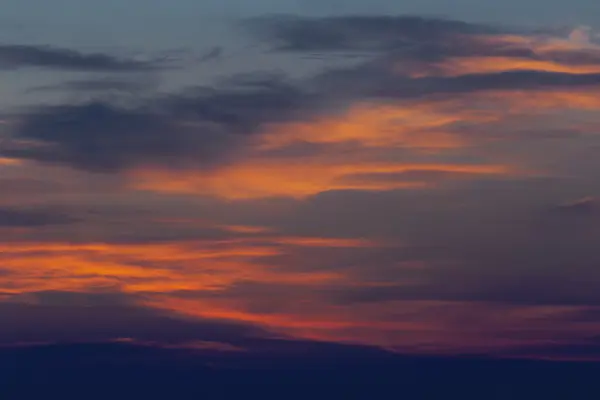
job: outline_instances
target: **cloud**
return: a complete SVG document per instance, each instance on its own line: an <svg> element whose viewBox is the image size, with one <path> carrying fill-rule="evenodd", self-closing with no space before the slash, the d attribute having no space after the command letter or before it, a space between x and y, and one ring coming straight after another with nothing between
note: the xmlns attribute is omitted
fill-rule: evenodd
<svg viewBox="0 0 600 400"><path fill-rule="evenodd" d="M75 222L75 219L67 215L61 213L41 210L33 210L10 208L0 208L0 227L28 227L28 228L67 224Z"/></svg>
<svg viewBox="0 0 600 400"><path fill-rule="evenodd" d="M285 161L275 161L254 164L250 163L221 168L215 172L195 172L180 174L152 170L136 172L131 178L132 184L135 188L166 193L177 193L202 195L241 200L274 197L289 197L300 199L328 191L351 190L383 191L397 189L416 189L434 186L438 182L463 177L500 176L511 173L509 168L499 165L474 165L390 163L364 162L333 163L318 159L308 160L302 165L286 165ZM439 180L431 180L425 173L438 174Z"/></svg>
<svg viewBox="0 0 600 400"><path fill-rule="evenodd" d="M580 199L574 201L568 202L561 204L556 207L557 210L565 213L574 214L589 215L595 213L598 209L598 199L590 196L587 196Z"/></svg>
<svg viewBox="0 0 600 400"><path fill-rule="evenodd" d="M117 172L131 167L157 165L178 168L210 165L222 161L242 143L264 122L284 120L312 106L308 95L278 78L271 76L238 80L221 88L195 89L188 93L152 101L136 101L131 105L125 106L102 101L35 108L21 116L13 130L13 141L6 144L2 152L6 156L68 165L86 170L104 172Z"/></svg>
<svg viewBox="0 0 600 400"><path fill-rule="evenodd" d="M282 215L277 202L266 202L261 211L260 202L222 204L220 209L199 200L199 215L215 218L226 216L242 223L261 221L273 229L233 233L234 237L220 236L182 243L177 230L169 225L139 226L132 222L125 209L109 218L120 221L114 232L126 230L143 237L155 229L173 236L168 242L127 244L83 243L77 230L70 235L78 240L62 243L11 243L2 248L2 290L12 292L50 291L45 304L115 304L104 298L55 295L56 291L88 291L91 287L119 282L123 290L142 297L154 306L202 318L244 321L293 336L394 346L413 352L506 349L555 335L577 337L581 328L568 322L560 308L586 307L598 302L595 273L594 232L580 232L581 227L555 225L546 205L558 204L555 198L564 198L564 186L556 190L556 182L520 181L466 183L436 191L391 191L372 193L357 191L334 191L291 204ZM202 221L189 217L188 225L202 229ZM476 329L459 321L479 321ZM149 205L139 200L132 211ZM174 213L186 213L171 204ZM531 338L511 337L520 333ZM164 218L154 210L150 215ZM95 227L106 233L106 226Z"/></svg>
<svg viewBox="0 0 600 400"><path fill-rule="evenodd" d="M537 91L546 91L588 88L592 89L600 85L600 73L578 73L539 71L533 70L511 70L496 72L469 73L452 76L444 76L428 75L420 77L407 76L395 70L395 59L382 58L381 59L342 69L334 69L317 76L315 80L323 90L343 96L349 96L359 99L384 100L391 101L424 98L444 95L471 94L479 92L508 92L516 90Z"/></svg>
<svg viewBox="0 0 600 400"><path fill-rule="evenodd" d="M291 212L271 223L275 229L299 235L321 234L327 236L378 237L397 244L395 248L380 249L363 254L349 251L341 254L310 252L305 254L294 252L263 261L277 265L285 265L288 270L324 270L343 271L362 285L323 290L334 298L340 296L342 305L349 302L376 302L379 306L391 301L465 301L528 305L594 305L600 303L597 288L600 277L594 265L599 261L594 239L599 234L596 218L562 218L562 210L547 212L563 201L565 194L585 190L588 186L548 179L499 179L459 182L432 190L400 190L375 192L351 191L330 191L307 199Z"/></svg>
<svg viewBox="0 0 600 400"><path fill-rule="evenodd" d="M540 34L533 31L509 29L449 20L404 16L341 16L343 17L301 18L268 17L250 21L251 30L269 43L273 42L276 50L304 53L320 52L333 57L339 51L367 51L360 63L344 68L333 68L316 78L317 85L328 92L332 91L362 98L398 99L439 94L464 93L485 90L538 89L597 85L600 68L600 49L572 39Z"/></svg>
<svg viewBox="0 0 600 400"><path fill-rule="evenodd" d="M581 26L576 28L575 28L569 33L568 38L575 43L582 45L590 45L592 40L593 30L590 26Z"/></svg>
<svg viewBox="0 0 600 400"><path fill-rule="evenodd" d="M70 295L56 292L84 292L109 284L157 308L200 318L233 320L298 337L374 344L425 353L477 351L494 352L554 341L571 345L597 328L597 314L577 322L569 314L600 305L597 240L600 233L592 195L599 192L598 120L600 72L596 45L546 34L479 29L428 20L374 19L310 20L320 44L313 40L303 18L289 24L296 31L288 43L270 31L293 58L315 51L333 59L340 52L362 52L361 56L294 81L273 73L240 75L208 87L193 87L174 94L153 95L150 88L140 96L31 107L3 126L12 136L3 144L2 157L17 162L0 166L14 206L26 201L69 205L70 215L83 216L85 223L56 225L49 229L5 229L1 252L2 296L35 292L48 307L69 307L76 303L99 307L133 307L108 297ZM115 82L82 83L81 89L102 93ZM153 338L129 327L121 332ZM35 163L59 163L60 169Z"/></svg>
<svg viewBox="0 0 600 400"><path fill-rule="evenodd" d="M222 57L223 53L223 48L219 46L215 46L200 56L199 59L200 62L206 62L220 59Z"/></svg>
<svg viewBox="0 0 600 400"><path fill-rule="evenodd" d="M194 170L181 173L152 168L140 169L129 173L130 184L139 189L168 193L185 193L233 199L252 199L270 197L282 197L305 198L325 191L344 190L371 190L376 191L431 188L440 183L457 179L498 178L521 174L520 170L509 165L487 163L483 160L447 156L452 152L460 152L461 148L469 146L469 139L451 132L455 123L463 119L476 121L482 116L421 102L396 104L357 103L346 110L329 115L314 116L303 120L267 124L247 147L244 155L232 163L213 170Z"/></svg>
<svg viewBox="0 0 600 400"><path fill-rule="evenodd" d="M488 286L484 284L480 287L465 288L458 285L444 285L438 282L431 285L425 284L389 286L385 287L365 287L352 290L345 290L337 296L336 300L343 304L370 303L368 302L383 303L393 301L426 301L430 300L456 302L482 302L523 305L539 305L562 306L566 305L583 306L592 306L600 305L600 299L590 290L586 288L579 293L574 285L564 284L559 284L552 279L548 279L542 282L530 278L519 284L513 281L514 277L508 282ZM551 289L553 287L565 293L557 293Z"/></svg>
<svg viewBox="0 0 600 400"><path fill-rule="evenodd" d="M406 54L387 47L357 64L328 69L304 80L292 81L280 75L251 73L232 77L212 87L193 88L178 94L148 98L148 91L135 100L127 97L33 108L19 116L11 128L12 138L1 152L2 156L62 164L89 171L114 173L133 170L133 176L169 174L168 170L190 170L192 177L198 171L212 172L218 167L246 163L245 156L254 157L259 142L265 138L276 144L278 135L290 138L272 149L283 151L284 144L292 147L302 142L338 145L354 139L362 144L388 146L403 136L398 124L390 126L389 119L409 119L408 109L436 118L439 123L419 126L426 134L417 135L404 128L412 140L404 140L407 146L442 143L449 147L460 147L464 142L451 123L477 123L483 110L459 116L455 114L471 109L481 96L503 93L506 104L528 101L518 95L524 91L549 100L567 92L563 104L575 96L573 91L589 92L600 84L598 49L582 49L571 41L529 36L462 22L410 17L337 17L321 19L259 19L249 24L267 36L282 39L306 35L310 43L326 43L326 50L350 46L362 33L371 44L404 36L428 51ZM66 82L66 87L82 92L143 90L139 87L112 80ZM372 124L363 136L347 137L319 134L320 129L334 128L340 131L339 115L344 113L364 124ZM333 190L354 188L348 184L335 186L340 175L333 170L331 177L309 189L294 189L301 197L322 190L329 184ZM415 185L398 182L389 185L375 184L374 190ZM499 107L495 116L488 108L489 118L497 118L507 109ZM198 182L164 187L205 185L206 178ZM356 174L372 174L380 170L359 169ZM348 127L346 135L358 135L360 130ZM312 34L331 38L322 41L310 39ZM445 109L452 101L454 116ZM312 46L288 44L292 49ZM287 129L302 132L290 136ZM154 189L160 183L141 186ZM417 63L406 69L406 61ZM375 130L387 130L385 137ZM313 125L310 132L302 124ZM355 188L370 190L363 184Z"/></svg>
<svg viewBox="0 0 600 400"><path fill-rule="evenodd" d="M265 17L248 20L245 25L261 38L273 44L276 49L282 51L298 51L303 52L326 51L387 51L396 49L400 47L409 47L415 43L443 41L461 35L491 33L496 31L484 25L471 24L459 21L411 16L360 16L341 16L318 18L310 18L277 16Z"/></svg>
<svg viewBox="0 0 600 400"><path fill-rule="evenodd" d="M248 20L247 25L251 31L278 51L309 53L315 52L334 54L338 52L359 52L392 56L404 63L418 61L421 67L454 58L491 57L506 57L534 61L551 61L574 65L598 64L600 60L598 49L585 39L587 32L586 28L575 28L563 37L534 30L512 28L444 19L413 16L340 16L313 18L271 16Z"/></svg>
<svg viewBox="0 0 600 400"><path fill-rule="evenodd" d="M14 45L2 44L0 47L0 69L15 69L29 67L33 67L92 72L135 72L151 70L158 66L150 62L144 62L118 58L109 54L97 53L82 53L78 51L48 46Z"/></svg>
<svg viewBox="0 0 600 400"><path fill-rule="evenodd" d="M2 275L8 278L0 280L0 288L17 292L82 291L89 287L111 285L118 282L123 289L132 292L162 293L182 289L211 291L231 284L240 279L240 273L246 274L244 279L274 283L294 282L298 284L310 284L335 280L340 276L336 273L315 271L311 273L277 270L255 263L254 259L285 253L289 247L328 248L378 247L377 243L367 241L312 237L265 236L239 233L219 236L202 237L202 228L182 232L189 235L196 234L196 238L186 241L183 234L151 241L142 234L137 243L119 243L123 223L113 227L100 223L87 229L106 231L113 228L113 235L104 235L103 242L76 241L77 228L70 231L71 242L13 242L2 247L0 257ZM170 230L176 234L176 230L164 225L155 225L152 230ZM129 217L126 221L130 226L136 222ZM48 275L54 276L51 280L46 279ZM57 237L56 232L49 238Z"/></svg>
<svg viewBox="0 0 600 400"><path fill-rule="evenodd" d="M81 105L50 107L42 109L25 118L19 128L18 139L33 140L39 142L40 146L9 149L4 153L14 156L49 162L70 164L85 169L105 171L115 170L162 155L168 155L174 151L178 153L189 147L191 142L187 137L185 129L179 128L176 132L180 135L170 138L166 135L173 127L168 119L164 119L159 115L142 111L122 109L102 103L91 103Z"/></svg>
<svg viewBox="0 0 600 400"><path fill-rule="evenodd" d="M230 321L204 320L193 320L170 315L143 306L135 305L136 299L116 292L85 293L52 291L26 294L31 299L27 302L22 301L25 295L0 302L0 316L5 323L0 328L0 343L5 344L52 342L73 342L106 341L125 338L166 343L174 343L191 342L195 340L219 341L236 343L253 337L266 336L266 332L259 328Z"/></svg>
<svg viewBox="0 0 600 400"><path fill-rule="evenodd" d="M30 89L30 92L63 91L79 92L93 94L100 92L113 92L136 93L148 91L152 86L145 80L128 80L120 79L106 78L104 79L93 79L68 81L63 83L58 84L41 86Z"/></svg>

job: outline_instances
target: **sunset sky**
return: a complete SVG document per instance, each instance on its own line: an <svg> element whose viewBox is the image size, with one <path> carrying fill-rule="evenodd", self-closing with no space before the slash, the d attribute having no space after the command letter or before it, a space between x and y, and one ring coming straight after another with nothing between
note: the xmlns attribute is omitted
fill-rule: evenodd
<svg viewBox="0 0 600 400"><path fill-rule="evenodd" d="M600 11L600 2L591 0L422 1L294 0L179 0L81 1L3 0L0 25L0 347L102 343L125 343L156 348L209 349L224 353L262 351L283 345L285 352L316 343L378 349L403 355L478 356L564 360L600 360Z"/></svg>

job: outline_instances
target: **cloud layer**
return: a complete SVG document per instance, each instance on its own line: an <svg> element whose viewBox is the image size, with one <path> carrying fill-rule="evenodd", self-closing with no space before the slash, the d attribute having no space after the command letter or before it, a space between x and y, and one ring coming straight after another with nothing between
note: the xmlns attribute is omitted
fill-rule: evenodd
<svg viewBox="0 0 600 400"><path fill-rule="evenodd" d="M583 349L596 349L600 307L597 238L600 232L597 204L599 175L600 48L577 28L568 34L543 30L511 29L422 17L353 16L320 18L264 17L245 24L271 57L299 63L316 55L320 68L295 79L283 72L249 70L206 85L186 76L186 90L159 91L133 72L135 87L126 89L112 78L93 76L55 83L82 93L99 93L114 88L117 94L79 101L68 98L52 103L43 101L6 113L0 157L0 185L5 189L0 210L0 320L13 321L0 331L3 343L131 339L182 345L204 340L234 346L250 345L250 337L281 337L374 345L411 353L582 358ZM44 55L12 57L13 67L29 65L107 72L119 70L142 71L141 65L127 67L109 56L92 56L36 49ZM226 62L216 50L206 56Z"/></svg>
<svg viewBox="0 0 600 400"><path fill-rule="evenodd" d="M29 67L46 68L64 70L95 72L121 72L142 71L156 68L152 63L123 59L108 54L98 53L83 53L73 50L47 46L20 45L0 44L0 69L16 69Z"/></svg>

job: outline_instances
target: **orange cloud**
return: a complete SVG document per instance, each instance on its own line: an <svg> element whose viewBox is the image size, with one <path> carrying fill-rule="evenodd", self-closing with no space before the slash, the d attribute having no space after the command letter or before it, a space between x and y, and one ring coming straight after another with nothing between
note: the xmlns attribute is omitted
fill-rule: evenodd
<svg viewBox="0 0 600 400"><path fill-rule="evenodd" d="M465 74L492 73L525 70L575 74L600 73L600 47L591 41L590 29L583 27L574 29L567 37L561 37L545 35L484 35L476 37L470 36L464 38L467 51L469 46L474 44L479 48L489 47L490 49L505 50L529 51L531 57L515 57L499 55L482 56L466 54L462 56L446 59L441 62L424 65L406 60L399 61L393 65L392 70L402 74L414 77L441 76L456 76Z"/></svg>
<svg viewBox="0 0 600 400"><path fill-rule="evenodd" d="M432 96L426 99L399 100L393 103L361 102L340 113L301 122L273 123L264 127L260 135L255 136L245 153L232 163L215 169L176 172L160 169L138 169L129 172L129 182L137 190L191 194L237 200L271 197L288 197L300 199L331 190L358 190L379 191L426 188L457 177L522 175L532 169L527 165L515 165L512 157L495 154L483 153L478 162L454 163L445 160L460 160L462 155L474 159L481 145L498 139L499 135L485 135L490 126L501 124L504 131L511 131L511 121L518 116L521 130L538 127L551 120L552 129L563 128L576 131L595 131L600 122L595 113L600 107L600 96L595 90L562 88L482 92ZM549 56L538 60L503 57L452 58L439 66L442 74L455 74L508 71L521 69L575 73L600 72L600 65L584 64L573 65L550 60ZM548 54L562 49L581 50L581 45L568 40L531 38L518 36L499 36L486 38L493 45L529 47L542 54ZM562 116L557 113L576 109L580 116L587 112L586 120ZM417 178L423 172L437 173L437 180ZM465 127L479 135L461 135L459 131ZM528 126L522 125L527 117Z"/></svg>
<svg viewBox="0 0 600 400"><path fill-rule="evenodd" d="M346 239L299 237L252 237L229 240L214 240L172 243L158 243L146 245L121 245L101 243L78 244L60 243L14 243L0 246L0 262L4 273L0 278L0 292L18 293L28 291L55 290L82 290L96 286L117 285L125 292L166 292L180 290L213 290L226 287L242 280L278 284L313 284L345 279L339 273L318 271L310 273L287 271L260 264L255 259L284 254L287 246L328 247L371 247L379 245L373 241Z"/></svg>
<svg viewBox="0 0 600 400"><path fill-rule="evenodd" d="M549 72L577 74L600 73L600 65L595 64L589 65L566 65L555 62L543 60L538 60L522 59L503 57L470 57L468 58L458 58L445 61L443 64L437 65L437 71L441 72L440 75L447 76L457 76L465 74L490 73L504 72L508 71L531 70Z"/></svg>
<svg viewBox="0 0 600 400"><path fill-rule="evenodd" d="M275 265L275 259L292 258L298 247L316 249L368 249L387 245L379 241L351 238L279 236L270 227L237 225L216 225L207 219L157 218L151 222L189 227L218 228L234 236L225 240L201 240L146 244L42 242L19 242L0 244L0 298L15 294L47 290L86 291L99 287L117 287L124 292L140 296L147 305L197 317L227 319L258 324L277 331L307 338L366 343L425 351L480 350L540 342L538 338L513 338L511 334L524 328L545 332L549 341L555 334L596 333L599 327L562 327L543 321L558 321L565 310L557 307L522 307L501 310L488 304L421 301L382 301L377 303L345 305L328 298L328 291L383 285L387 283L365 281L366 264L359 279L351 269L297 271L286 265ZM138 169L129 172L130 184L136 189L167 193L183 193L237 200L280 196L300 199L330 190L385 190L425 188L435 184L426 175L453 175L492 177L523 174L526 169L509 161L503 154L477 153L486 136L487 124L510 122L516 116L542 117L543 124L568 124L567 120L557 122L557 110L577 110L593 117L588 121L576 120L574 124L592 132L600 104L600 95L591 90L566 90L561 89L472 93L438 97L433 99L401 101L394 104L356 103L345 112L308 121L273 124L265 127L238 161L218 168L173 172L157 169ZM532 69L542 71L578 73L600 72L600 65L566 65L556 61L477 57L446 60L435 73L446 75ZM516 36L492 37L488 40L508 45L528 46L542 55L582 48L582 35L577 33L564 40L540 40ZM100 204L98 189L83 185L84 175L71 176L66 169L54 173L57 181L73 181L71 198L86 197L87 204ZM18 160L0 158L2 170L11 170L16 180L48 172L47 167L24 170ZM456 133L455 126L480 126L477 139ZM300 156L293 154L294 147L308 144L316 151ZM10 228L1 232L14 238L27 230ZM257 284L258 290L236 290L248 283ZM422 276L392 283L410 285ZM145 194L131 197L134 204ZM587 42L585 51L595 51Z"/></svg>
<svg viewBox="0 0 600 400"><path fill-rule="evenodd" d="M8 166L21 165L23 162L21 160L10 158L0 157L0 166Z"/></svg>
<svg viewBox="0 0 600 400"><path fill-rule="evenodd" d="M267 227L257 226L232 225L231 225L219 226L221 228L227 231L235 233L247 234L251 234L266 233L271 231L271 229Z"/></svg>
<svg viewBox="0 0 600 400"><path fill-rule="evenodd" d="M325 298L290 295L283 299L272 309L265 311L256 308L256 301L250 296L244 298L184 299L166 295L155 296L148 300L148 305L195 317L235 320L260 325L277 332L308 339L376 345L405 353L452 354L470 352L506 352L513 348L556 342L557 338L583 338L594 334L597 324L586 326L562 325L558 322L565 313L579 311L579 306L515 306L485 303L436 301L395 301L346 305L332 304ZM473 321L467 325L463 324L465 320Z"/></svg>
<svg viewBox="0 0 600 400"><path fill-rule="evenodd" d="M238 164L212 172L195 171L184 173L172 173L168 171L152 170L136 171L132 178L136 189L162 192L183 193L223 197L229 199L247 199L279 196L301 198L332 190L389 190L403 188L416 188L427 186L427 182L397 179L385 180L349 180L344 178L358 175L403 173L415 171L433 171L488 175L500 175L512 172L510 168L500 165L410 164L377 163L333 164L306 161L295 163L280 160L253 164Z"/></svg>
<svg viewBox="0 0 600 400"><path fill-rule="evenodd" d="M500 102L505 106L504 110L509 110L513 112L533 114L543 112L552 112L558 110L594 111L600 109L600 94L595 90L583 90L572 89L568 90L533 90L524 92L522 91L507 91L500 95L492 93L482 93L472 97L474 101L479 100L493 102Z"/></svg>
<svg viewBox="0 0 600 400"><path fill-rule="evenodd" d="M66 243L16 243L0 246L2 273L0 277L0 294L24 294L42 290L91 291L100 287L119 287L123 292L139 295L141 302L145 305L193 317L222 319L255 324L277 332L303 338L377 345L403 351L447 353L470 351L490 351L532 344L561 335L573 337L593 333L597 326L562 326L556 323L565 313L577 311L578 307L562 306L508 306L469 302L419 301L392 301L346 305L331 301L325 288L350 289L355 287L384 286L388 283L367 283L353 276L349 270L304 272L288 271L284 264L276 267L261 265L255 256L286 254L286 246L331 247L347 248L377 246L383 244L361 239L262 236L255 238L213 241L196 241L142 245L113 245L105 243L74 244ZM537 331L532 337L513 338L509 333L525 329ZM259 283L258 290L243 290L243 283ZM236 292L236 285L242 283L242 290ZM472 322L465 327L465 318ZM183 290L187 296L179 295Z"/></svg>
<svg viewBox="0 0 600 400"><path fill-rule="evenodd" d="M401 175L418 171L440 172L477 175L499 175L514 172L510 166L495 164L475 164L431 162L432 157L452 154L471 147L467 140L449 131L452 125L462 123L482 123L495 121L499 118L496 112L476 110L458 112L452 101L440 102L420 102L391 105L362 104L354 106L342 115L324 117L307 122L272 124L253 142L245 157L235 163L215 169L181 172L153 169L140 169L129 172L130 182L136 189L176 193L186 193L234 199L273 197L286 197L301 198L332 190L373 190L380 191L405 188L419 188L431 185L430 181L419 180ZM285 149L307 143L318 145L317 152L300 157L286 156ZM386 179L358 179L376 175ZM405 158L407 150L414 154L409 160Z"/></svg>
<svg viewBox="0 0 600 400"><path fill-rule="evenodd" d="M318 143L322 144L357 143L363 147L386 148L393 147L419 149L450 149L460 147L465 144L460 138L446 132L444 128L454 123L466 120L483 122L488 118L477 111L462 111L458 113L454 110L445 109L438 104L423 102L407 103L399 105L368 104L368 103L355 105L341 115L320 118L314 121L274 125L267 128L258 145L259 149L273 149L299 142Z"/></svg>
<svg viewBox="0 0 600 400"><path fill-rule="evenodd" d="M285 254L289 246L349 248L379 246L376 242L366 240L310 237L284 237L272 236L229 240L199 241L142 245L117 245L105 243L13 243L0 246L0 263L2 270L0 277L0 294L22 295L21 301L28 301L27 293L51 290L77 292L94 291L98 288L117 287L123 292L139 296L146 305L190 315L255 323L287 330L344 329L357 325L340 314L335 318L328 312L319 311L313 300L303 299L292 293L276 301L280 304L296 303L302 309L308 302L315 315L292 313L288 315L278 312L269 316L248 310L258 302L274 302L274 298L264 299L261 293L211 297L238 284L251 282L276 288L280 285L307 289L332 284L352 284L351 277L342 271L289 271L283 266L263 266L257 258L267 256ZM181 291L199 294L194 300L177 299L171 293Z"/></svg>
<svg viewBox="0 0 600 400"><path fill-rule="evenodd" d="M542 35L512 35L508 34L502 35L488 35L479 37L478 41L483 44L488 44L496 47L513 48L529 48L536 54L543 56L547 56L558 51L573 52L587 52L593 54L599 54L600 47L589 40L589 33L586 29L581 27L573 30L570 34L565 37Z"/></svg>
<svg viewBox="0 0 600 400"><path fill-rule="evenodd" d="M342 247L354 248L377 247L378 243L369 240L361 239L347 239L329 238L307 237L282 237L280 238L273 238L272 240L277 243L300 246L315 247Z"/></svg>

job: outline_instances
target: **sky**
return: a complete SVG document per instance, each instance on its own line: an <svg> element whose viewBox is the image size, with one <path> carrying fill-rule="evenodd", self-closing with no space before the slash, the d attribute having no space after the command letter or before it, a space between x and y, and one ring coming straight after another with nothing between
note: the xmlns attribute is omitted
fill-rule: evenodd
<svg viewBox="0 0 600 400"><path fill-rule="evenodd" d="M591 0L557 1L445 1L364 2L335 0L307 1L93 1L55 0L51 9L41 0L4 0L0 26L0 343L3 348L78 345L93 343L214 351L220 354L320 352L371 351L414 356L475 356L573 361L600 360L600 252L596 244L600 229L600 33L600 3Z"/></svg>

